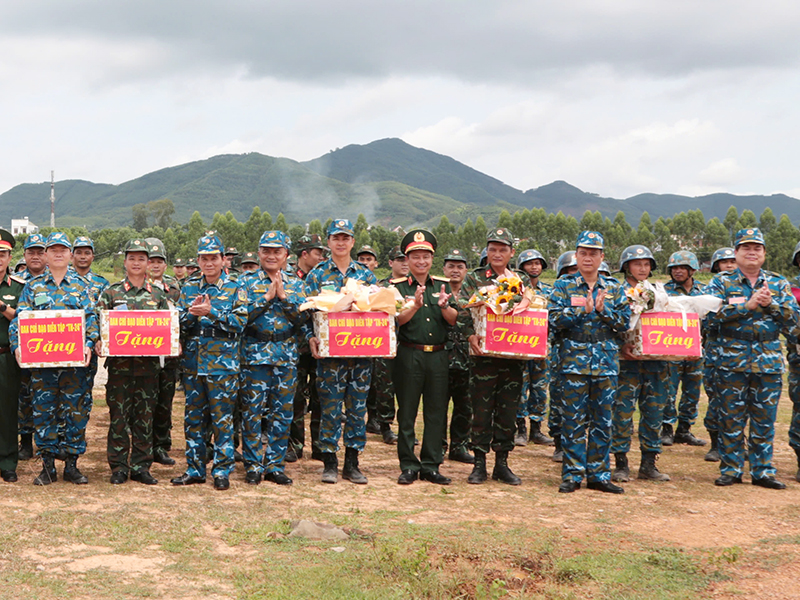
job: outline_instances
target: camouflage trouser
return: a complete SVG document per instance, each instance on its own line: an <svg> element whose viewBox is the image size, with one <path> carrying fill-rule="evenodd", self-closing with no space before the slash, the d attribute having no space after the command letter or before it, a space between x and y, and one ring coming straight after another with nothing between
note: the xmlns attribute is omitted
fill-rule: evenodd
<svg viewBox="0 0 800 600"><path fill-rule="evenodd" d="M293 406L293 418L289 434L290 442L296 450L301 450L305 444L305 425L306 403L310 414L310 429L312 450L318 449L320 418L320 406L316 383L317 362L310 353L300 355L297 367L296 387Z"/></svg>
<svg viewBox="0 0 800 600"><path fill-rule="evenodd" d="M159 448L169 451L171 447L172 411L173 401L176 389L176 383L178 372L177 368L171 368L167 367L160 370L158 378L158 393L156 402L153 413L153 444L154 450Z"/></svg>
<svg viewBox="0 0 800 600"><path fill-rule="evenodd" d="M472 405L470 395L470 372L465 370L449 369L448 378L448 392L453 405L452 414L450 418L450 442L449 449L454 450L460 448L466 449L469 445L472 425ZM447 450L447 418L445 414L445 422L442 436L443 448Z"/></svg>
<svg viewBox="0 0 800 600"><path fill-rule="evenodd" d="M595 377L587 375L563 374L563 392L561 404L563 418L561 436L563 453L562 480L581 482L585 475L589 481L610 481L609 451L611 440L611 414L617 387L617 376Z"/></svg>
<svg viewBox="0 0 800 600"><path fill-rule="evenodd" d="M791 422L789 432L789 445L796 451L800 451L800 372L795 372L791 369L788 373L788 379L789 395L793 405L792 411Z"/></svg>
<svg viewBox="0 0 800 600"><path fill-rule="evenodd" d="M13 471L17 469L18 457L17 432L18 403L20 383L20 369L13 354L6 350L5 354L0 354L0 469Z"/></svg>
<svg viewBox="0 0 800 600"><path fill-rule="evenodd" d="M92 392L97 371L98 371L98 365L99 359L96 354L92 353L88 367L86 367L86 385L84 395L84 402L86 406L85 410L89 413L93 405L93 399ZM62 432L60 428L58 432Z"/></svg>
<svg viewBox="0 0 800 600"><path fill-rule="evenodd" d="M472 445L474 449L485 453L489 452L490 447L495 451L510 451L514 449L514 434L516 430L516 414L521 391L524 361L491 357L475 357L471 378L473 418L472 431Z"/></svg>
<svg viewBox="0 0 800 600"><path fill-rule="evenodd" d="M120 374L110 368L106 388L106 397L109 410L110 423L107 439L107 459L112 472L121 472L128 473L130 463L130 471L148 471L153 461L153 412L158 393L158 376L155 372L151 377L136 377L132 375Z"/></svg>
<svg viewBox="0 0 800 600"><path fill-rule="evenodd" d="M20 435L29 434L34 434L32 403L33 391L30 384L31 380L31 370L26 368L21 370L21 379L19 396L18 401L18 429Z"/></svg>
<svg viewBox="0 0 800 600"><path fill-rule="evenodd" d="M85 431L91 406L87 406L85 399L87 380L85 367L74 367L72 368L49 368L31 369L31 387L33 391L32 414L36 445L40 454L57 455L60 447L69 454L80 455L86 451ZM59 440L59 421L63 422L63 439Z"/></svg>
<svg viewBox="0 0 800 600"><path fill-rule="evenodd" d="M640 415L638 433L641 452L660 453L662 449L661 436L664 408L667 401L668 387L668 365L658 371L638 370L620 370L617 393L613 405L611 453L629 453L633 431L633 414L638 403Z"/></svg>
<svg viewBox="0 0 800 600"><path fill-rule="evenodd" d="M664 413L663 422L674 425L678 421L685 422L691 426L696 422L698 415L698 407L703 377L704 361L702 359L676 362L669 363L669 394ZM682 389L679 405L676 412L676 405L679 382Z"/></svg>
<svg viewBox="0 0 800 600"><path fill-rule="evenodd" d="M386 358L374 359L370 388L367 400L367 406L368 412L375 413L378 423L393 423L395 415L395 392L392 380L392 359Z"/></svg>
<svg viewBox="0 0 800 600"><path fill-rule="evenodd" d="M524 373L521 397L516 417L521 418L529 417L531 421L543 422L547 413L547 390L549 382L548 360L532 360L526 361Z"/></svg>
<svg viewBox="0 0 800 600"><path fill-rule="evenodd" d="M212 477L228 477L234 468L233 425L233 409L238 390L238 373L215 375L199 375L184 373L184 382L186 399L184 428L186 443L187 475L204 479L206 475L205 453L206 437L206 429L209 428L214 437L214 463L212 471Z"/></svg>
<svg viewBox="0 0 800 600"><path fill-rule="evenodd" d="M750 476L754 478L774 477L776 471L772 464L774 429L782 383L782 374L763 374L736 372L720 369L716 372L721 405L719 439L720 471L722 475L739 476L743 474L746 449L749 449ZM750 421L748 444L744 444L744 430L748 417Z"/></svg>
<svg viewBox="0 0 800 600"><path fill-rule="evenodd" d="M289 439L289 430L293 415L297 371L295 366L255 365L248 365L243 368L242 387L240 395L242 402L242 451L246 472L282 472ZM265 449L261 441L262 425L261 420L263 414L269 414L267 434L268 441Z"/></svg>
<svg viewBox="0 0 800 600"><path fill-rule="evenodd" d="M559 372L553 370L551 373L549 389L550 394L550 409L548 421L548 429L551 437L561 436L562 424L564 375Z"/></svg>
<svg viewBox="0 0 800 600"><path fill-rule="evenodd" d="M371 360L366 358L325 358L317 360L317 387L321 409L319 449L325 453L336 453L339 448L338 443L342 433L341 413L344 408L346 419L344 426L343 442L345 447L363 451L366 443L366 403L371 377Z"/></svg>
<svg viewBox="0 0 800 600"><path fill-rule="evenodd" d="M704 426L708 432L717 432L719 428L720 414L720 397L717 387L717 369L706 362L703 377L703 384L708 400L705 418L704 419Z"/></svg>

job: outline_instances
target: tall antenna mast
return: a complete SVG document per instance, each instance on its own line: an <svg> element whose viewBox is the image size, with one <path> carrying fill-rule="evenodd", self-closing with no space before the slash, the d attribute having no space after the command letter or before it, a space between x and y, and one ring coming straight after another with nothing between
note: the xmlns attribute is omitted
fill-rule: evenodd
<svg viewBox="0 0 800 600"><path fill-rule="evenodd" d="M55 171L51 170L51 187L50 200L51 204L50 221L50 227L53 228L55 227L55 211L54 206L55 202L54 185L54 172Z"/></svg>

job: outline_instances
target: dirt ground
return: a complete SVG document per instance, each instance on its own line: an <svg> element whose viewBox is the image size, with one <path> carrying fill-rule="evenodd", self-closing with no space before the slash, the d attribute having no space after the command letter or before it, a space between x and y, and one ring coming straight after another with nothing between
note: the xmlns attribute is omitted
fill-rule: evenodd
<svg viewBox="0 0 800 600"><path fill-rule="evenodd" d="M211 484L175 489L168 480L184 471L182 426L183 397L179 394L175 401L174 467L155 465L152 470L160 485L146 486L130 482L121 486L111 486L104 450L109 415L105 406L94 407L87 432L88 451L78 464L91 480L89 486L76 486L60 481L43 489L30 485L41 467L37 460L19 463L19 483L0 485L0 513L8 524L18 515L51 515L53 510L79 511L99 516L124 507L163 518L160 506L175 506L180 513L213 502L226 511L243 510L259 499L269 506L269 518L312 518L319 513L369 513L390 510L415 523L467 527L470 522L493 521L513 527L528 527L533 532L549 530L576 541L591 539L596 532L626 532L652 542L653 548L670 547L727 559L729 580L713 583L706 597L724 599L759 598L781 599L800 598L800 483L795 481L796 459L787 442L786 397L782 401L781 421L776 429L775 462L786 491L765 490L748 484L719 489L712 484L718 473L717 464L704 462L705 449L678 445L666 449L658 464L673 480L662 484L634 480L624 485L626 493L615 497L584 489L569 495L557 494L561 466L551 461L552 448L532 445L514 450L509 463L524 483L516 488L490 481L481 487L466 484L471 466L445 461L441 471L454 479L447 489L424 482L402 487L395 484L399 473L395 447L383 444L378 436L370 435L361 463L370 485L358 486L342 481L333 486L320 483L321 463L305 458L286 467L295 485L283 488L266 482L257 487L245 485L243 465L237 464L228 492L215 492ZM48 545L46 535L37 547L24 549L23 557L43 570L74 573L76 577L98 568L125 576L147 574L158 578L171 561L156 545L118 554L103 544ZM228 546L219 529L208 523L204 532L213 542L212 551L221 558L248 551L246 546ZM231 597L232 589L217 588L218 597ZM638 453L631 453L632 471L638 467ZM96 387L95 396L102 397L102 389ZM697 436L706 432L695 426ZM0 571L4 559L0 550Z"/></svg>

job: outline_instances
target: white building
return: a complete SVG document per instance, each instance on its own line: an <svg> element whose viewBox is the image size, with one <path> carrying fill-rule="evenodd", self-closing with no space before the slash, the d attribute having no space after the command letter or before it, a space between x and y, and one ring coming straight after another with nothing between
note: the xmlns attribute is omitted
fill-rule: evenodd
<svg viewBox="0 0 800 600"><path fill-rule="evenodd" d="M28 235L29 234L39 232L39 227L32 223L27 216L26 216L21 219L12 219L11 224L11 233L15 236L22 234Z"/></svg>

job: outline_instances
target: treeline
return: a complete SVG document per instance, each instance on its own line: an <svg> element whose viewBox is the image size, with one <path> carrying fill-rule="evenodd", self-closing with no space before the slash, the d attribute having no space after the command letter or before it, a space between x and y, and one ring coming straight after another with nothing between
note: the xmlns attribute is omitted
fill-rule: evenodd
<svg viewBox="0 0 800 600"><path fill-rule="evenodd" d="M577 234L584 229L600 231L606 239L606 260L615 269L622 249L631 244L642 244L651 248L662 272L671 253L685 248L696 253L701 263L708 262L715 249L731 245L735 231L747 227L760 227L767 238L767 268L789 275L793 273L791 257L795 245L800 238L800 232L784 214L778 220L768 207L758 218L750 209L739 212L732 205L723 221L714 218L707 221L700 210L682 212L668 219L660 218L654 222L645 212L636 226L628 223L622 211L613 220L588 210L580 220L562 213L548 214L542 209L521 210L512 214L504 210L492 227L507 227L519 240L517 251L535 247L546 257L551 268L562 251L573 249ZM97 258L110 263L127 241L136 236L157 237L165 243L169 260L195 256L197 239L210 229L218 232L226 246L236 247L240 252L255 251L260 237L265 230L278 229L288 233L294 241L306 233L324 234L328 224L315 219L306 225L288 224L282 213L275 218L255 207L247 221L239 223L229 211L224 215L217 213L209 224L196 211L185 226L175 223L147 226L144 218L139 220L140 228L111 228L89 232L82 228L70 228L66 230L71 239L78 235L88 235L94 240ZM453 248L459 248L471 258L471 265L477 266L479 253L485 244L488 226L481 216L456 228L444 215L433 230L440 244L433 268L440 269L443 256ZM368 244L378 253L381 266L385 267L389 250L400 242L403 232L370 225L361 213L354 224L356 238L355 249ZM19 236L15 257L21 257L23 236ZM42 234L48 234L51 228L42 228Z"/></svg>

